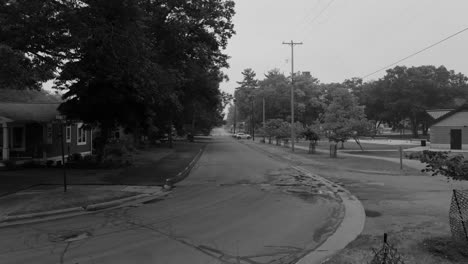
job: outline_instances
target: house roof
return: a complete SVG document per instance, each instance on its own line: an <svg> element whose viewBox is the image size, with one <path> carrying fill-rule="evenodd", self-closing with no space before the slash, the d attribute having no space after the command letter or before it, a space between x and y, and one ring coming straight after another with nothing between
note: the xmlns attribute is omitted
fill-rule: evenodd
<svg viewBox="0 0 468 264"><path fill-rule="evenodd" d="M435 120L436 120L442 116L445 115L450 112L454 110L455 109L435 109L431 110L428 110L426 111L429 115L430 116Z"/></svg>
<svg viewBox="0 0 468 264"><path fill-rule="evenodd" d="M9 121L44 122L49 122L57 118L55 117L60 114L57 109L60 103L10 103L0 102L0 120Z"/></svg>
<svg viewBox="0 0 468 264"><path fill-rule="evenodd" d="M435 119L435 120L432 126L433 126L442 121L450 117L459 112L461 112L465 110L468 110L468 104L464 104L456 109L454 109L442 115Z"/></svg>

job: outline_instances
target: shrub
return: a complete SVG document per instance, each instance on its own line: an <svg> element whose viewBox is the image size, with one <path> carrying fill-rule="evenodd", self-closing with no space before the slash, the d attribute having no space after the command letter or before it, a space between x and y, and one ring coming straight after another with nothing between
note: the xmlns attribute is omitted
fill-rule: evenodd
<svg viewBox="0 0 468 264"><path fill-rule="evenodd" d="M46 163L46 167L53 167L51 166L55 163L54 162L53 160L47 160Z"/></svg>
<svg viewBox="0 0 468 264"><path fill-rule="evenodd" d="M437 175L441 175L445 176L450 179L457 180L468 180L468 160L465 159L463 155L452 155L448 152L437 152L425 150L421 156L420 161L427 164L425 169L421 170L424 172L432 172L433 176Z"/></svg>
<svg viewBox="0 0 468 264"><path fill-rule="evenodd" d="M405 157L409 159L413 159L422 160L420 159L424 156L423 152L419 152L421 151L417 152L413 152L409 153L410 154L405 153Z"/></svg>
<svg viewBox="0 0 468 264"><path fill-rule="evenodd" d="M82 157L81 153L73 153L71 156L71 161L78 161L82 160L83 157Z"/></svg>
<svg viewBox="0 0 468 264"><path fill-rule="evenodd" d="M106 146L105 151L105 155L103 161L106 165L104 166L117 167L115 166L129 165L132 163L131 158L132 157L129 151L125 145L116 143L117 144L110 144Z"/></svg>

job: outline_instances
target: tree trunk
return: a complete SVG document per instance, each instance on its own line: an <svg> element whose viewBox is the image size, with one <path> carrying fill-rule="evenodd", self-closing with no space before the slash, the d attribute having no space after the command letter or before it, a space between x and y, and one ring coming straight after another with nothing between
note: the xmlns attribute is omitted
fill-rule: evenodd
<svg viewBox="0 0 468 264"><path fill-rule="evenodd" d="M168 136L169 146L169 148L173 148L173 144L172 129L172 122L171 120L170 124Z"/></svg>
<svg viewBox="0 0 468 264"><path fill-rule="evenodd" d="M340 149L344 149L344 141L345 140L341 141L341 145Z"/></svg>
<svg viewBox="0 0 468 264"><path fill-rule="evenodd" d="M312 141L309 141L309 148L308 153L311 154L315 154L316 152L316 142Z"/></svg>
<svg viewBox="0 0 468 264"><path fill-rule="evenodd" d="M429 127L427 122L428 121L424 122L423 127L423 135L426 136L428 135L428 131Z"/></svg>
<svg viewBox="0 0 468 264"><path fill-rule="evenodd" d="M337 158L337 143L335 142L334 144L330 144L330 157L333 158Z"/></svg>
<svg viewBox="0 0 468 264"><path fill-rule="evenodd" d="M412 124L412 134L414 138L419 138L418 129L418 128L417 124Z"/></svg>
<svg viewBox="0 0 468 264"><path fill-rule="evenodd" d="M359 138L354 138L355 142L357 143L361 150L361 151L365 151L364 150L361 144L360 143Z"/></svg>
<svg viewBox="0 0 468 264"><path fill-rule="evenodd" d="M413 118L411 118L411 122L412 132L413 137L418 138L419 136L418 131L418 127L419 123L415 116L414 115L413 113Z"/></svg>
<svg viewBox="0 0 468 264"><path fill-rule="evenodd" d="M269 140L269 142L267 143L272 144L272 139L270 135Z"/></svg>

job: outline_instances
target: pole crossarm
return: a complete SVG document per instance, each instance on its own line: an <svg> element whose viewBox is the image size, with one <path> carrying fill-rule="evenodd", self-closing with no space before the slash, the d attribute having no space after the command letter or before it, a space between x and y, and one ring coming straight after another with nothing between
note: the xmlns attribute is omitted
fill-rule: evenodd
<svg viewBox="0 0 468 264"><path fill-rule="evenodd" d="M300 42L295 42L291 40L290 42L283 42L283 45L289 45L291 48L291 149L294 153L294 142L295 138L294 121L294 46L297 45L301 45L304 43Z"/></svg>

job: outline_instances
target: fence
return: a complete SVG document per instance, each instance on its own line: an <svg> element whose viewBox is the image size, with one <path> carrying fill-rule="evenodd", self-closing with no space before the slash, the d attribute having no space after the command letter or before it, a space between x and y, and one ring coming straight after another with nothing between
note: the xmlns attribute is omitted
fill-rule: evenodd
<svg viewBox="0 0 468 264"><path fill-rule="evenodd" d="M449 214L449 218L452 237L454 241L463 245L468 245L468 234L467 230L468 226L467 227L468 215L468 190L453 190L453 194Z"/></svg>

